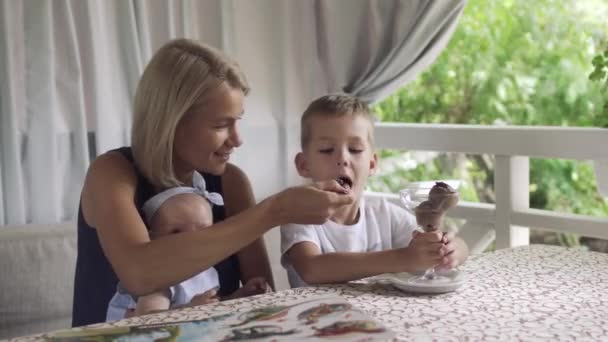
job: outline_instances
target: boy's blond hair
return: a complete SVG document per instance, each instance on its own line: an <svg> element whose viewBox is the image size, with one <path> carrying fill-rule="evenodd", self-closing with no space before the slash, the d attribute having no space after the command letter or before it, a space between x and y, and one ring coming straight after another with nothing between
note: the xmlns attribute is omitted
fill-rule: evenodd
<svg viewBox="0 0 608 342"><path fill-rule="evenodd" d="M312 133L311 120L314 117L322 117L329 118L345 116L359 116L368 120L370 124L369 136L368 137L370 143L373 147L374 139L373 129L375 120L375 116L367 104L354 96L346 94L329 94L318 98L312 101L301 117L301 148L304 150L310 141Z"/></svg>
<svg viewBox="0 0 608 342"><path fill-rule="evenodd" d="M135 162L140 170L152 184L164 188L181 185L174 172L173 165L173 149L175 130L182 117L192 108L204 104L206 95L224 83L236 89L241 89L245 95L249 92L248 82L237 64L217 49L186 39L177 39L169 42L158 50L146 67L137 87L134 103L134 115L131 145Z"/></svg>

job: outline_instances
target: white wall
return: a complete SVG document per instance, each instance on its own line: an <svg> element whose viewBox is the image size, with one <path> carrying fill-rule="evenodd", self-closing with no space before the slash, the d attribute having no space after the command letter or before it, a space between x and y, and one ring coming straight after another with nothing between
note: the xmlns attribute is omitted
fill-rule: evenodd
<svg viewBox="0 0 608 342"><path fill-rule="evenodd" d="M312 75L311 70L316 56L308 56L313 49L306 49L306 39L291 39L292 29L295 25L285 25L286 22L300 19L285 17L287 6L298 5L277 0L252 1L229 1L223 4L230 9L223 13L229 17L223 22L227 38L224 49L239 62L250 82L252 90L246 102L245 114L240 126L244 143L235 154L233 162L245 170L251 181L257 201L301 181L294 170L293 159L298 150L299 132L299 117L312 96ZM265 237L277 289L289 288L284 270L280 264L280 235L278 229L272 229Z"/></svg>
<svg viewBox="0 0 608 342"><path fill-rule="evenodd" d="M275 73L271 70L272 53L276 50L273 46L274 40L269 40L267 34L268 29L265 25L264 14L239 6L228 13L227 33L230 37L223 48L240 64L249 80L252 90L245 103L245 113L240 124L242 138L244 143L233 155L233 162L243 169L249 177L256 197L258 201L281 189L285 185L281 169L282 169L277 148L281 145L279 136L278 123L272 112ZM278 229L272 229L265 237L277 288L284 288L288 286L285 275L278 261L279 255L279 240ZM248 7L248 2L241 5Z"/></svg>

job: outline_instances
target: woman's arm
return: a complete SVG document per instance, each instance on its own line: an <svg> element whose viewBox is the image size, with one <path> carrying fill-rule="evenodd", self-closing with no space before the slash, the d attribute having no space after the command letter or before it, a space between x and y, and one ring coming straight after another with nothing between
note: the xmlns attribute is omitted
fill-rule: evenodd
<svg viewBox="0 0 608 342"><path fill-rule="evenodd" d="M255 202L252 188L248 178L243 171L236 166L228 163L225 172L222 176L222 185L225 204L226 216L230 217L235 215L254 206ZM240 250L237 254L239 260L241 273L241 280L243 284L252 279L258 277L264 277L274 290L274 282L268 256L263 237L260 237L250 244Z"/></svg>
<svg viewBox="0 0 608 342"><path fill-rule="evenodd" d="M294 187L272 196L258 204L206 229L180 234L176 234L160 239L150 241L147 230L134 204L137 177L131 163L118 153L112 152L99 157L91 165L86 177L82 195L82 208L85 220L91 226L96 228L102 248L123 286L133 295L143 295L166 288L193 276L202 270L208 268L253 242L273 227L290 222L309 224L324 222L341 205L352 203L354 199L352 195L344 195L322 189L334 190L339 186L335 182L323 185L320 189L316 187Z"/></svg>

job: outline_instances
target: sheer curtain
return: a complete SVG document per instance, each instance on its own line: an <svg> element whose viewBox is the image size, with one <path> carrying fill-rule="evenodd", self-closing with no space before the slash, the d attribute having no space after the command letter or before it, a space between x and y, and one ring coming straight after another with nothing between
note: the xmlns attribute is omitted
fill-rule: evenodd
<svg viewBox="0 0 608 342"><path fill-rule="evenodd" d="M420 72L433 63L444 48L454 32L465 5L465 0L434 1L416 0L407 1L389 0L370 1L366 0L319 0L314 3L316 35L318 55L325 79L328 91L344 91L358 96L368 102L374 102L389 95L416 77Z"/></svg>
<svg viewBox="0 0 608 342"><path fill-rule="evenodd" d="M430 1L422 0L315 0L311 1L277 1L275 5L282 10L275 20L277 24L284 28L278 38L277 56L282 56L283 79L277 92L282 107L276 118L283 129L284 146L282 154L286 184L297 184L300 180L293 165L293 158L299 150L299 117L311 99L326 93L343 92L354 94L371 103L385 98L412 80L427 67L432 64L446 46L456 27L465 5L465 0Z"/></svg>
<svg viewBox="0 0 608 342"><path fill-rule="evenodd" d="M152 53L168 39L176 37L194 38L222 49L237 60L248 77L253 90L246 100L241 132L245 144L236 151L233 161L248 174L258 200L301 181L294 169L293 158L299 149L299 117L311 99L328 92L349 91L371 101L378 100L413 78L435 59L449 38L463 5L463 1L401 0L366 1L284 0L172 0L0 0L0 72L4 77L0 90L0 224L49 223L74 219L85 173L91 158L112 148L128 144L130 139L131 104L138 78ZM280 263L279 230L272 230L266 237L276 282L280 288L288 286Z"/></svg>
<svg viewBox="0 0 608 342"><path fill-rule="evenodd" d="M3 32L0 42L0 73L4 75L0 95L1 104L0 129L0 224L47 223L73 219L77 208L79 194L90 158L94 155L128 143L130 138L131 104L137 80L145 63L156 48L171 37L186 36L201 39L221 48L221 1L125 1L119 0L97 1L32 1L1 0L0 26Z"/></svg>
<svg viewBox="0 0 608 342"><path fill-rule="evenodd" d="M243 0L128 0L42 0L0 0L0 26L4 32L0 38L0 72L5 76L0 89L0 224L48 223L74 219L85 173L91 158L112 148L128 144L130 139L131 103L138 77L153 52L168 39L176 37L194 38L223 49L240 63L254 88L246 103L246 114L242 123L242 133L245 143L236 153L234 161L249 174L257 198L262 198L288 185L299 182L292 159L299 148L299 116L310 100L326 92L348 91L372 102L382 98L415 77L419 72L434 61L450 38L465 1L395 0L313 0L305 1L259 0L254 2Z"/></svg>

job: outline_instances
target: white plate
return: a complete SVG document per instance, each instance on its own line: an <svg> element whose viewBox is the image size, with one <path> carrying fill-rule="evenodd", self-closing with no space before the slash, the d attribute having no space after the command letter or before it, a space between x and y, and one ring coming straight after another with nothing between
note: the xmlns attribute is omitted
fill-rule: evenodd
<svg viewBox="0 0 608 342"><path fill-rule="evenodd" d="M466 278L462 271L452 269L454 270L441 271L437 274L447 278L442 281L434 281L430 283L425 283L413 282L412 280L423 275L421 274L402 273L386 274L379 276L379 279L387 281L394 286L402 290L407 292L429 294L437 294L451 292L462 286Z"/></svg>

